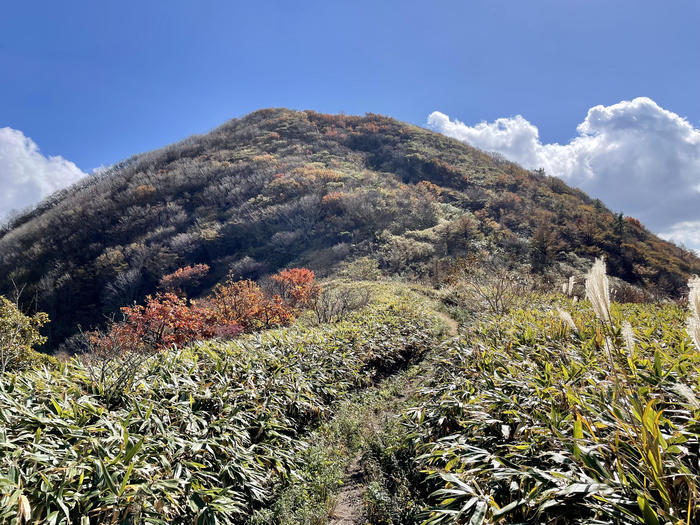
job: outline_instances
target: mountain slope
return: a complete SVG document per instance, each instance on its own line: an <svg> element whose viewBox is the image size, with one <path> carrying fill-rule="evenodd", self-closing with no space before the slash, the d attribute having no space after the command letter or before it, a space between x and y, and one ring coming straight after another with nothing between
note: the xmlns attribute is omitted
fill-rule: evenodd
<svg viewBox="0 0 700 525"><path fill-rule="evenodd" d="M531 172L433 132L380 116L350 117L277 109L263 110L229 122L211 132L150 153L141 154L56 195L6 226L0 234L0 294L10 292L15 285L26 285L24 297L36 297L36 307L50 314L50 344L54 346L81 326L88 327L153 290L162 275L189 263L208 263L212 268L209 280L202 283L204 289L231 271L242 277L258 277L288 264L303 264L327 273L338 262L367 254L377 259L386 272L425 275L439 270L446 261L471 252L500 250L510 258L542 272L558 261L572 261L572 253L582 258L605 254L611 274L668 294L678 294L689 274L700 272L700 261L695 256L650 234L636 220L613 214L601 204L557 179Z"/></svg>

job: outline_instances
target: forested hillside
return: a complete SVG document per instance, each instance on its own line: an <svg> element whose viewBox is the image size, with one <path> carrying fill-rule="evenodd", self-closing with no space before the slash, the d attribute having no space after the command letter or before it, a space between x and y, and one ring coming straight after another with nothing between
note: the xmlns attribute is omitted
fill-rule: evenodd
<svg viewBox="0 0 700 525"><path fill-rule="evenodd" d="M230 272L241 278L257 278L289 265L305 265L326 276L340 264L366 255L377 261L383 273L437 278L461 256L496 253L528 272L545 274L561 264L574 268L580 259L604 254L611 274L660 294L680 295L689 275L700 271L700 261L693 254L657 238L632 218L614 214L602 204L555 178L532 172L438 134L382 116L353 117L276 109L260 111L231 121L205 135L192 137L160 150L138 155L59 193L6 225L0 234L0 294L8 295L18 286L36 310L47 312L51 320L46 329L51 349L82 326L88 328L103 321L106 316L154 291L162 276L188 264L208 264L211 271L192 294L208 290Z"/></svg>

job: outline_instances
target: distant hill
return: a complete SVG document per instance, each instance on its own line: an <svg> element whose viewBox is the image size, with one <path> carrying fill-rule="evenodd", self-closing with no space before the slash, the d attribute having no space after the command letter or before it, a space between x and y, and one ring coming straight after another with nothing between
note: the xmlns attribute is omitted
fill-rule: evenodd
<svg viewBox="0 0 700 525"><path fill-rule="evenodd" d="M611 274L663 294L678 295L691 273L700 273L700 260L691 253L650 234L637 220L610 212L603 204L557 179L533 172L433 132L378 115L357 117L269 108L229 122L205 135L195 136L159 150L135 156L52 197L0 230L0 294L9 294L15 285L25 286L24 297L35 297L36 308L50 314L49 337L53 346L77 330L78 323L86 328L99 323L120 307L153 292L161 276L187 264L206 263L213 269L203 288L209 287L231 271L241 277L258 277L287 265L306 265L326 275L341 262L368 255L376 259L385 272L425 277L449 265L453 258L476 252L497 251L533 272L545 272L559 264L604 254Z"/></svg>

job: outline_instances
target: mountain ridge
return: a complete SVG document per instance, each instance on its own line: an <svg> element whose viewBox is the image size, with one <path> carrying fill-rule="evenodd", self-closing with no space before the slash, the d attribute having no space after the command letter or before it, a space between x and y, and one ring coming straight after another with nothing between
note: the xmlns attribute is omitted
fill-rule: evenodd
<svg viewBox="0 0 700 525"><path fill-rule="evenodd" d="M51 197L12 221L0 232L0 294L9 294L16 284L26 286L26 294L53 319L48 333L53 346L74 333L78 325L91 326L155 289L161 276L189 263L207 263L213 270L203 289L232 272L242 277L258 278L290 264L305 264L325 274L344 262L365 256L375 258L385 273L434 278L457 258L478 253L502 252L505 259L540 274L558 266L575 267L583 260L605 255L611 274L663 295L680 295L689 275L700 272L700 258L651 234L635 219L612 213L599 201L555 178L537 173L424 128L377 115L347 116L277 108L260 110L161 149L138 154Z"/></svg>

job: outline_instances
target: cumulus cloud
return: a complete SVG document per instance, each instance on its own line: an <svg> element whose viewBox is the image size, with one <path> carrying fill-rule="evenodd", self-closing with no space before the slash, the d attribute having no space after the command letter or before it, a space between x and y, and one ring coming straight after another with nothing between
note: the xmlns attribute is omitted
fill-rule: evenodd
<svg viewBox="0 0 700 525"><path fill-rule="evenodd" d="M668 230L660 232L660 236L664 238L678 243L682 243L690 247L694 247L700 256L700 228L700 220L698 221L684 221L674 224Z"/></svg>
<svg viewBox="0 0 700 525"><path fill-rule="evenodd" d="M604 201L611 209L636 217L660 235L698 250L700 246L700 131L679 115L662 108L651 99L642 97L608 106L594 106L576 129L577 135L566 144L540 142L538 128L520 115L470 126L437 111L428 116L428 127L484 150L497 152L529 169L544 168L548 174L560 177L569 183Z"/></svg>
<svg viewBox="0 0 700 525"><path fill-rule="evenodd" d="M52 193L73 183L86 175L73 163L59 156L44 156L35 142L20 131L8 127L0 128L0 222L8 218L11 212L21 210L38 202Z"/></svg>

